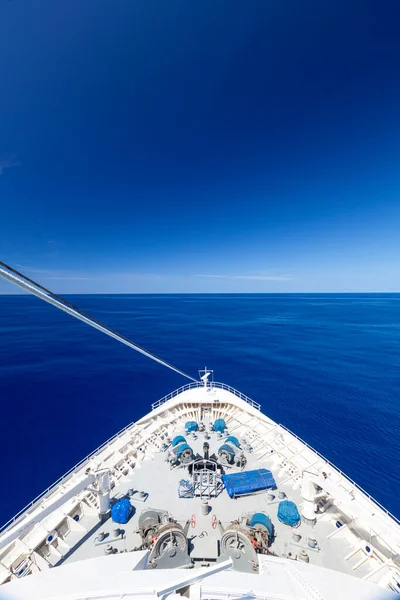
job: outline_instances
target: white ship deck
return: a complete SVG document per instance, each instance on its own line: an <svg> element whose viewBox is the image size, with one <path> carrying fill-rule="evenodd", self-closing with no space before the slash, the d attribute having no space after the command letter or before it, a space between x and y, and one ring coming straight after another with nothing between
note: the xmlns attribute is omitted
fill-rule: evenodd
<svg viewBox="0 0 400 600"><path fill-rule="evenodd" d="M183 527L191 520L188 531L190 561L199 573L202 566L215 567L219 558L222 531L246 513L265 512L270 516L276 533L267 554L258 554L260 576L236 574L240 577L272 578L273 573L282 569L294 579L287 590L281 587L282 598L334 598L334 578L350 590L353 598L382 598L400 591L400 523L325 459L283 427L273 422L260 412L258 405L236 391L221 384L214 384L207 388L191 383L153 405L153 410L139 421L129 426L99 449L0 531L0 583L7 583L0 590L23 590L30 578L45 581L39 572L70 572L97 559L99 564L121 564L143 542L138 531L138 519L144 508L164 509ZM185 423L190 420L203 422L208 432L217 417L225 420L229 433L251 445L252 452L243 451L247 462L243 471L261 468L270 469L278 488L231 499L225 490L209 499L210 513L202 514L202 498L178 498L179 481L189 478L187 465L171 467L165 445L167 439L185 433ZM135 512L126 525L117 525L109 518L105 520L99 517L100 501L96 485L86 479L99 471L111 474L111 500L128 497L128 489L136 492L129 497ZM305 477L311 478L317 490L315 524L303 520L295 530L277 519L279 492L295 503L302 515ZM204 435L198 432L196 440L186 436L195 454L203 454ZM223 441L213 432L208 439L210 456L217 453ZM307 552L309 564L300 561L300 551ZM114 556L105 556L105 547L113 546ZM308 538L316 538L316 548L309 547ZM213 582L226 577L226 573L212 576ZM236 466L225 469L229 473L243 470ZM257 585L262 590L265 583L252 584L255 596ZM145 501L139 500L138 491L145 491ZM314 595L304 592L304 580ZM47 597L38 585L37 597ZM118 526L123 533L116 537L113 532ZM232 574L231 583L241 580ZM294 542L293 533L302 537ZM142 556L144 552L136 551L133 555ZM207 596L204 581L202 595ZM99 541L99 533L105 534L103 540ZM219 597L215 590L210 597Z"/></svg>

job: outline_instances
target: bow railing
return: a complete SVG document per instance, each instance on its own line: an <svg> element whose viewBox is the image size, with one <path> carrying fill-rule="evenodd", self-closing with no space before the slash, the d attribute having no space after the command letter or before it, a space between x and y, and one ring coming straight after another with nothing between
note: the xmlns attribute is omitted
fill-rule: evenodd
<svg viewBox="0 0 400 600"><path fill-rule="evenodd" d="M261 410L261 405L248 397L244 394L232 387L226 384L218 382L209 382L207 385L207 389L213 389L213 388L226 390L247 403L254 408L258 410ZM201 387L204 387L204 384L200 382L193 383L187 384L170 393L158 400L152 404L152 410L154 410L169 400L188 390Z"/></svg>

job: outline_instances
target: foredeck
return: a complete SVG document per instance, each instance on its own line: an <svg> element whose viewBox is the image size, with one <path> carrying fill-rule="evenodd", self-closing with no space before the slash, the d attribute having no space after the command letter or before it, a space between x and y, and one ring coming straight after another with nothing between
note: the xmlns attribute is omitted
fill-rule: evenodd
<svg viewBox="0 0 400 600"><path fill-rule="evenodd" d="M123 537L115 539L113 532L116 526L111 519L99 528L107 534L103 544L96 543L99 529L94 530L84 543L65 559L69 562L104 555L104 545L111 544L119 551L126 550L130 551L141 544L140 536L136 532L138 528L138 518L142 510L150 507L167 510L183 527L194 514L196 521L195 527L190 526L188 537L193 547L191 557L216 560L218 556L218 541L221 536L219 530L212 527L213 514L226 527L244 513L266 511L270 516L276 529L276 537L270 548L272 553L281 556L290 552L295 556L302 547L309 552L311 564L322 566L350 574L354 573L353 568L360 558L357 553L352 560L344 559L354 548L343 535L336 535L337 528L331 517L319 518L315 526L302 525L295 531L302 536L298 544L292 540L293 530L277 520L277 510L279 502L278 492L274 490L275 500L268 502L266 493L262 493L231 499L224 490L218 497L209 500L211 511L206 517L201 514L201 501L200 497L190 498L178 498L178 488L180 480L187 477L187 470L184 466L171 469L166 459L166 452L145 455L139 469L123 478L116 491L114 498L124 497L130 489L145 491L148 496L145 502L137 501L133 495L131 502L135 509L135 513L127 525L122 526L124 533ZM278 489L285 492L286 497L300 506L302 501L299 487L294 488L290 480L283 476ZM277 473L273 457L261 461L255 452L247 456L246 471L263 467L271 469ZM217 453L222 442L213 434L209 440L211 453ZM202 453L203 437L199 435L197 440L189 440L194 452ZM313 552L308 546L307 538L311 535L317 538L319 548ZM357 575L362 577L368 574L370 566L366 563L359 567ZM171 434L185 433L183 428L177 428ZM237 472L241 470L235 467L228 472Z"/></svg>
<svg viewBox="0 0 400 600"><path fill-rule="evenodd" d="M188 534L190 555L195 567L218 560L221 531L246 513L264 512L269 515L275 528L275 536L268 552L274 556L298 560L301 549L307 551L310 565L324 567L393 589L399 580L400 527L397 521L326 460L283 427L273 422L260 412L258 405L224 387L202 387L191 384L153 407L153 411L119 434L75 470L59 484L28 510L29 516L42 509L58 495L68 493L68 489L90 471L108 470L111 476L113 500L128 496L129 489L135 492L130 498L135 513L126 525L116 526L111 519L100 520L98 514L98 500L89 485L73 495L37 523L23 530L17 539L0 550L0 581L7 581L58 565L104 556L106 546L111 545L115 552L130 552L141 545L141 537L137 532L140 513L147 508L164 509L183 526L190 520ZM267 468L273 473L277 486L272 500L267 491L233 499L223 489L218 496L209 499L210 513L202 515L202 498L180 498L178 494L179 481L188 478L187 465L171 467L165 440L179 434L185 435L185 423L190 420L202 421L209 433L210 455L217 454L223 440L211 431L211 424L218 418L225 418L229 432L251 445L252 451L243 451L247 462L243 470ZM298 506L300 513L303 505L302 484L304 473L311 473L315 480L324 484L319 496L315 524L302 523L294 532L300 536L296 542L293 537L294 530L277 519L279 492ZM187 439L195 454L202 454L205 437L198 432L197 439ZM28 517L24 512L2 535L8 534ZM316 538L316 548L309 547L308 538ZM138 491L145 492L145 501L139 500ZM230 473L240 470L237 466L228 468ZM118 535L113 534L117 526L123 531ZM103 540L99 540L99 532L105 534ZM216 520L222 526L213 527Z"/></svg>

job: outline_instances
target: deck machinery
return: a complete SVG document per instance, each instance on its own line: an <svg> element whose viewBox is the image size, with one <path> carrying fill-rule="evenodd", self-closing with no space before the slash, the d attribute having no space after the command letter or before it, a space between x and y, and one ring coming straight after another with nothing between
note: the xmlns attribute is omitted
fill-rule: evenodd
<svg viewBox="0 0 400 600"><path fill-rule="evenodd" d="M189 520L184 527L171 517L167 511L149 508L140 513L138 524L139 526L138 532L142 540L142 544L139 549L146 549L150 550L147 564L147 568L174 568L187 566L191 563L188 552L188 543L187 534L189 527Z"/></svg>

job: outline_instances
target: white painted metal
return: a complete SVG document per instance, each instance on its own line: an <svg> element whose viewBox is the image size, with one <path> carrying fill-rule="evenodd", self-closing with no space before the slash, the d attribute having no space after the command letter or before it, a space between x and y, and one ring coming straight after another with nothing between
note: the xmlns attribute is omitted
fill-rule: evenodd
<svg viewBox="0 0 400 600"><path fill-rule="evenodd" d="M85 476L82 480L75 483L66 491L58 497L51 501L43 504L30 514L26 513L19 525L14 527L0 537L0 550L16 539L21 534L30 527L41 521L47 516L66 503L69 499L73 497L81 491L89 487L95 480L95 476L92 474Z"/></svg>
<svg viewBox="0 0 400 600"><path fill-rule="evenodd" d="M356 488L373 503L378 506L381 511L387 515L399 525L400 525L400 520L375 499L365 490L332 463L316 450L311 447L308 443L303 440L298 436L280 423L279 427L286 431L294 438L299 441L303 445L310 449L313 453L321 459L328 465L334 468L341 476L344 479L349 483Z"/></svg>
<svg viewBox="0 0 400 600"><path fill-rule="evenodd" d="M111 489L110 474L108 470L106 470L98 474L98 485L99 513L102 517L108 514L110 510L110 495Z"/></svg>
<svg viewBox="0 0 400 600"><path fill-rule="evenodd" d="M135 563L135 547L140 543L135 532L142 504L132 496L137 511L124 534L116 539L108 537L120 555L104 557L104 547L97 540L99 523L105 535L112 536L114 527L110 519L103 522L101 515L108 512L111 500L125 495L129 489L144 490L148 496L145 506L165 508L183 525L194 511L198 529L193 530L194 555L217 552L218 530L212 529L211 520L214 515L226 526L242 514L262 510L271 515L277 534L270 549L280 558L259 555L260 575L239 575L255 596L262 598L267 588L271 598L309 598L316 594L328 600L335 597L323 583L334 575L346 586L342 598L365 598L366 591L379 590L380 598L388 597L400 581L400 527L398 521L334 466L296 436L261 413L258 405L227 385L210 383L206 388L203 384L185 386L158 402L152 411L114 436L62 478L12 521L0 533L0 580L11 590L14 584L22 588L23 580L39 581L37 575L56 565L54 580L60 599L65 570L75 567L79 579L79 564L84 571L90 561L102 560L103 579L99 574L99 584L106 586L92 594L81 580L83 598L139 597L137 585L152 575L152 588L146 588L142 595L150 597L180 579L176 570L174 578L164 576L165 571L143 572L124 587L114 578L106 581L106 561L125 556ZM301 537L293 541L291 530L276 520L278 497L271 501L265 493L230 501L225 492L212 499L210 515L201 515L201 499L177 499L178 482L188 473L185 468L170 469L163 449L170 438L183 432L187 420L202 421L208 431L215 418L224 418L230 431L252 448L252 452L245 452L249 468L265 467L273 472L279 490L295 502L308 521L316 520L313 526L303 523L296 531ZM217 588L204 582L196 583L189 595L193 600L198 593L202 598L239 597L235 572L210 576L207 581L224 578L223 587ZM195 452L201 452L203 436L189 440ZM309 565L293 559L305 548L309 556ZM210 435L210 452L216 452L220 444L215 433ZM89 470L97 475L97 483L83 481ZM316 547L310 548L306 541L314 537L317 541ZM203 530L208 534L202 538L197 537ZM256 582L268 575L268 580Z"/></svg>
<svg viewBox="0 0 400 600"><path fill-rule="evenodd" d="M267 556L261 556L261 571L259 575L254 575L227 570L217 573L212 573L207 577L189 586L175 590L178 574L176 570L149 571L140 569L144 552L137 552L138 558L128 553L86 560L47 571L38 577L34 576L15 580L4 588L3 599L9 600L159 600L159 591L173 588L172 592L166 597L170 600L181 599L228 600L336 600L395 600L399 596L388 590L378 589L372 584L331 570ZM191 572L182 571L183 578Z"/></svg>
<svg viewBox="0 0 400 600"><path fill-rule="evenodd" d="M199 573L199 570L194 576L190 576L182 574L180 578L171 585L167 587L163 588L157 590L156 595L159 597L163 597L168 595L172 592L179 590L185 587L193 585L193 584L201 581L206 578L226 570L232 567L233 563L231 559L222 562L217 565L202 569ZM188 573L188 571L183 571L183 573Z"/></svg>
<svg viewBox="0 0 400 600"><path fill-rule="evenodd" d="M303 471L302 478L301 496L303 500L302 516L309 522L311 523L315 522L316 516L315 510L316 508L316 490L312 480L311 475L308 471Z"/></svg>
<svg viewBox="0 0 400 600"><path fill-rule="evenodd" d="M262 409L261 408L261 404L256 402L232 387L223 383L217 382L208 382L207 389L211 390L212 388L223 389L228 391L252 406L258 410ZM203 387L204 384L200 382L194 382L196 383L187 384L181 387L160 399L152 404L152 410L154 410L172 398L181 394L182 392L199 387Z"/></svg>

